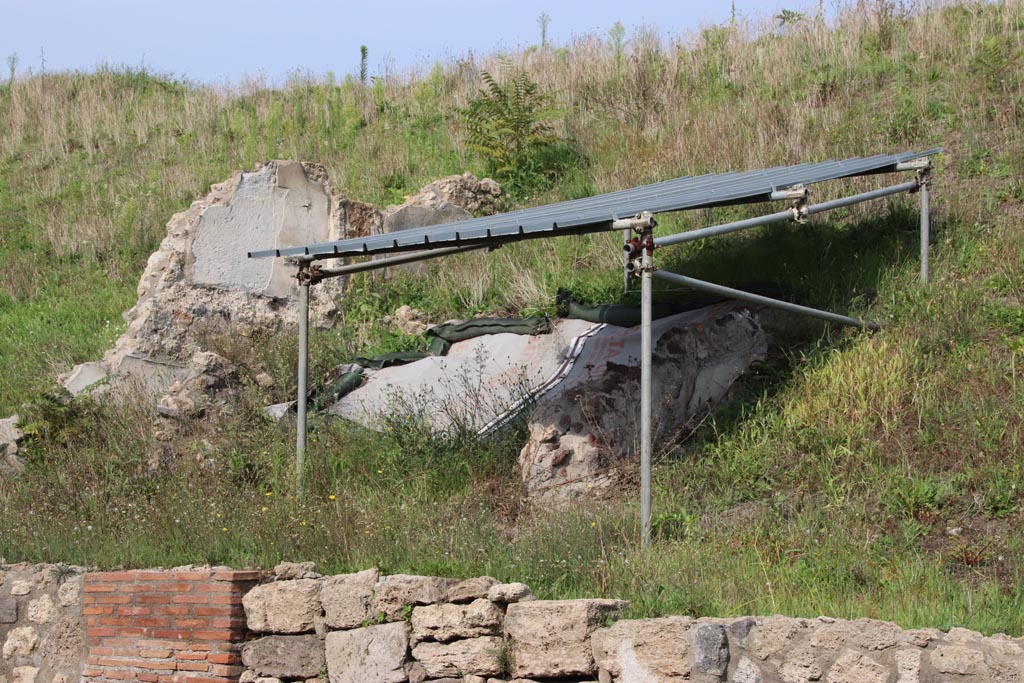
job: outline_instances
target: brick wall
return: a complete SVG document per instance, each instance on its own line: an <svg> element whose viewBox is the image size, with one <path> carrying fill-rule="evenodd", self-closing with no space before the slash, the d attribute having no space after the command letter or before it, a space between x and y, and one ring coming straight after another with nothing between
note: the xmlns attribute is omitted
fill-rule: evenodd
<svg viewBox="0 0 1024 683"><path fill-rule="evenodd" d="M233 683L242 671L238 650L248 636L241 597L264 577L260 571L197 570L193 571L127 571L86 574L83 588L83 614L86 620L88 651L83 680L94 683L132 680L153 683Z"/></svg>

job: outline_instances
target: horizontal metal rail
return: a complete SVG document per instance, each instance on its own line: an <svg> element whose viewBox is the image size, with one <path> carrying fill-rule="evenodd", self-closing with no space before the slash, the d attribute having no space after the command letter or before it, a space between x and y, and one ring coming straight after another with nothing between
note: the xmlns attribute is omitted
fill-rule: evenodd
<svg viewBox="0 0 1024 683"><path fill-rule="evenodd" d="M483 249L494 248L501 245L491 244L480 244L458 247L441 248L432 250L412 253L331 268L321 268L313 271L313 277L315 281L404 264Z"/></svg>
<svg viewBox="0 0 1024 683"><path fill-rule="evenodd" d="M895 194L912 191L919 187L917 179L892 186L818 204L807 205L803 210L793 208L767 215L700 229L655 238L654 243L656 247L673 245L748 229L798 218L801 214L811 215Z"/></svg>
<svg viewBox="0 0 1024 683"><path fill-rule="evenodd" d="M811 215L848 206L899 193L915 191L919 188L919 181L915 179L900 184L826 202L807 206L807 213Z"/></svg>
<svg viewBox="0 0 1024 683"><path fill-rule="evenodd" d="M660 270L654 270L654 278L732 299L736 299L809 316L836 323L873 330L879 330L880 326L874 322L862 320L759 295L693 278Z"/></svg>

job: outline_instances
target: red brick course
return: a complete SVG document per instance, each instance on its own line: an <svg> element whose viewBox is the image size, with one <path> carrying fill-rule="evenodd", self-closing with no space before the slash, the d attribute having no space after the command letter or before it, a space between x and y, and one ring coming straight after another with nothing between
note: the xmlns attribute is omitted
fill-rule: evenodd
<svg viewBox="0 0 1024 683"><path fill-rule="evenodd" d="M88 656L82 679L85 683L117 683L134 680L150 683L236 683L241 672L239 651L241 644L251 636L245 625L242 597L265 577L263 572L244 570L190 571L123 571L85 574L83 589L83 612L87 620Z"/></svg>

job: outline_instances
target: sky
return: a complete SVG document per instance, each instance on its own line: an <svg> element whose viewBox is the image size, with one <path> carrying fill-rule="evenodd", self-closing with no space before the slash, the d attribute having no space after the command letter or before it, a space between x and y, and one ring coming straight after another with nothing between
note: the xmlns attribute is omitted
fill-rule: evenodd
<svg viewBox="0 0 1024 683"><path fill-rule="evenodd" d="M498 2L458 0L413 3L403 0L237 0L229 3L222 0L0 0L0 69L6 77L8 55L18 55L17 73L68 70L89 70L101 64L140 67L163 74L210 84L233 84L259 75L277 84L297 70L319 76L331 71L339 75L358 72L360 45L368 46L370 75L425 66L439 59L463 57L470 51L480 56L540 43L539 15L549 14L548 41L556 46L566 44L575 36L591 33L604 36L617 20L630 32L638 26L653 27L665 37L684 36L690 31L730 20L731 0L640 0L609 2L602 0L518 0ZM782 9L806 9L799 0L734 0L739 15L770 18Z"/></svg>

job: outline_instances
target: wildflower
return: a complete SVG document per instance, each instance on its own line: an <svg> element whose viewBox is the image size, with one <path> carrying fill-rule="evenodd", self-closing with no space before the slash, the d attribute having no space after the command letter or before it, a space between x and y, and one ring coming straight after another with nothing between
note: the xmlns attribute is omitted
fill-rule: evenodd
<svg viewBox="0 0 1024 683"><path fill-rule="evenodd" d="M592 520L591 524L591 528L596 527L596 522L593 522Z"/></svg>
<svg viewBox="0 0 1024 683"><path fill-rule="evenodd" d="M379 469L377 470L377 474L383 474L383 470Z"/></svg>
<svg viewBox="0 0 1024 683"><path fill-rule="evenodd" d="M226 527L222 527L222 532L227 532L228 530L228 528Z"/></svg>
<svg viewBox="0 0 1024 683"><path fill-rule="evenodd" d="M266 512L268 510L267 506L262 506L261 509L261 511Z"/></svg>
<svg viewBox="0 0 1024 683"><path fill-rule="evenodd" d="M328 496L328 500L332 501L336 500L336 495L332 494L331 494Z"/></svg>
<svg viewBox="0 0 1024 683"><path fill-rule="evenodd" d="M267 491L265 494L266 497L270 497L274 494L270 491Z"/></svg>

